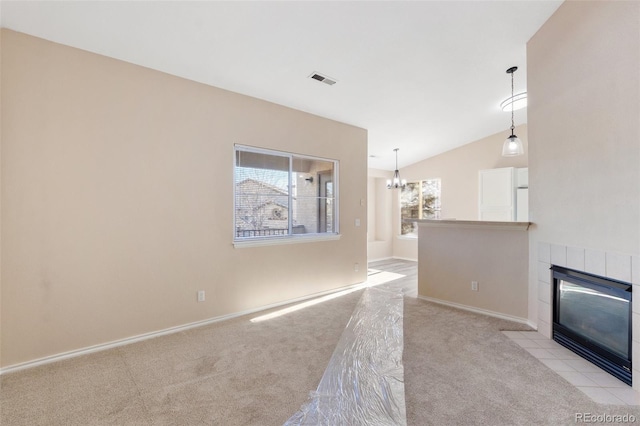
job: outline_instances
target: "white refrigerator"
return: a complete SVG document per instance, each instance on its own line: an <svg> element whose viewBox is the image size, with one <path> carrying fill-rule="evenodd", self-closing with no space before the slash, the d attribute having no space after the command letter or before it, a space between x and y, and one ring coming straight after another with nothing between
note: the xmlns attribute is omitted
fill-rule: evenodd
<svg viewBox="0 0 640 426"><path fill-rule="evenodd" d="M521 222L529 222L528 211L529 208L528 203L528 188L518 188L516 198L516 221Z"/></svg>

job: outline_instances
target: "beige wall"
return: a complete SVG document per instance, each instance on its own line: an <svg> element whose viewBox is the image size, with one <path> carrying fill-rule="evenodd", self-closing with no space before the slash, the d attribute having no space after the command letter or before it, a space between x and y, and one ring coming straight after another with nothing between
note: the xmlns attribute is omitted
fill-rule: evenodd
<svg viewBox="0 0 640 426"><path fill-rule="evenodd" d="M542 308L537 302L537 251L546 244L583 249L634 255L640 252L640 2L565 2L528 43L529 141L530 218L534 225L530 234L530 258L529 317L536 323Z"/></svg>
<svg viewBox="0 0 640 426"><path fill-rule="evenodd" d="M418 292L420 296L435 300L482 310L490 313L504 315L525 322L528 314L527 294L528 280L528 236L525 227L496 226L495 222L487 223L478 222L467 224L458 220L455 224L440 223L433 225L419 225L419 233ZM478 291L471 291L471 281L478 281Z"/></svg>
<svg viewBox="0 0 640 426"><path fill-rule="evenodd" d="M368 221L369 225L368 232L368 260L373 261L392 258L393 241L391 213L391 201L396 191L389 190L386 186L386 180L390 178L392 174L391 172L375 169L368 169Z"/></svg>
<svg viewBox="0 0 640 426"><path fill-rule="evenodd" d="M1 166L2 162L1 157L2 149L2 101L1 103L2 95L1 85L2 79L2 31L0 31L0 189L3 182L1 178L2 174ZM2 260L1 249L1 242L0 244L0 367L2 364L2 350L1 352L2 344L2 285L2 265L1 258ZM0 195L0 223L1 225L2 211L2 199ZM0 243L2 239L2 228L0 225ZM0 12L2 7L0 6ZM0 20L1 23L1 17Z"/></svg>
<svg viewBox="0 0 640 426"><path fill-rule="evenodd" d="M525 149L525 155L516 157L501 157L503 142L509 134L509 130L504 131L470 143L458 148L413 164L400 170L401 177L410 181L415 181L423 179L441 178L442 202L442 218L446 218L462 220L478 220L478 170L506 167L528 167L528 144L527 125L516 126L515 132L523 142ZM392 212L392 231L393 236L392 251L394 257L416 260L418 251L416 238L399 237L400 230L399 199L396 195L385 201L393 204L382 205L383 201L379 200L376 208L378 212L384 210ZM505 124L508 124L509 116L505 114Z"/></svg>
<svg viewBox="0 0 640 426"><path fill-rule="evenodd" d="M441 218L468 220L478 220L478 170L507 167L528 167L528 148L527 125L516 126L515 133L523 142L526 154L515 157L502 157L502 146L510 131L507 130L467 144L455 149L411 165L401 170L401 176L409 181L415 181L423 179L441 178L442 204ZM509 121L509 114L505 113L505 126Z"/></svg>
<svg viewBox="0 0 640 426"><path fill-rule="evenodd" d="M2 48L2 240L2 366L7 366L51 355L254 308L364 281L367 268L354 272L354 263L366 264L367 211L360 201L367 197L367 134L364 130L294 110L3 29ZM340 240L311 243L247 248L233 248L233 143L263 147L340 160ZM207 300L196 303L196 290L206 290ZM355 218L360 218L362 226L355 228Z"/></svg>

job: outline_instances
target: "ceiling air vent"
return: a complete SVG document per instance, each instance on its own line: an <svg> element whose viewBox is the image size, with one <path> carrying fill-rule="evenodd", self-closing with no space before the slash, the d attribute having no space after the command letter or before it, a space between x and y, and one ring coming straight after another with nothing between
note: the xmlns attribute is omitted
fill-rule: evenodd
<svg viewBox="0 0 640 426"><path fill-rule="evenodd" d="M310 78L319 81L328 85L334 85L336 82L336 80L327 76L314 72L308 77Z"/></svg>

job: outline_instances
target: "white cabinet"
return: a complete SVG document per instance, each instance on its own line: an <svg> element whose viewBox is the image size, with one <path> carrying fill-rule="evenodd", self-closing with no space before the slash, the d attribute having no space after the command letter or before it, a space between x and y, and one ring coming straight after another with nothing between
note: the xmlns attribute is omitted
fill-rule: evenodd
<svg viewBox="0 0 640 426"><path fill-rule="evenodd" d="M511 221L528 222L528 168L518 168L508 167L506 168L499 168L479 171L479 220L488 221Z"/></svg>
<svg viewBox="0 0 640 426"><path fill-rule="evenodd" d="M515 201L516 193L516 189L515 178L516 180L515 168L510 167L485 170L479 171L479 220L490 221L514 221L516 217L516 205Z"/></svg>

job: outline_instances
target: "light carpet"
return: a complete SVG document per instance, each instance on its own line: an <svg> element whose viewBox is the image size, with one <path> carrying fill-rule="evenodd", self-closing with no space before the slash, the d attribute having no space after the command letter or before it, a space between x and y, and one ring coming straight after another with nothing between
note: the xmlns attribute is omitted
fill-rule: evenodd
<svg viewBox="0 0 640 426"><path fill-rule="evenodd" d="M249 317L243 317L94 354L6 375L0 376L0 425L281 425L306 401L309 391L317 386L362 291L356 292L267 321L252 324ZM501 333L501 330L527 330L523 325L405 297L404 306L404 344L405 396L408 425L574 425L576 413L632 414L640 420L640 408L597 404ZM416 263L395 261L372 264L373 268L406 275L391 284L413 295L416 287Z"/></svg>

